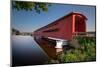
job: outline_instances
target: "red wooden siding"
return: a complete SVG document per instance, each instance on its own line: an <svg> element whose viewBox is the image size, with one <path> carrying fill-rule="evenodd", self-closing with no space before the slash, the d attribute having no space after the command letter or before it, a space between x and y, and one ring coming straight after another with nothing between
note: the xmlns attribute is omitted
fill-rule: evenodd
<svg viewBox="0 0 100 67"><path fill-rule="evenodd" d="M45 26L35 31L34 34L36 36L51 37L61 39L65 39L69 40L72 39L73 33L80 32L86 32L86 17L84 15L77 13L71 13L53 22L52 23Z"/></svg>

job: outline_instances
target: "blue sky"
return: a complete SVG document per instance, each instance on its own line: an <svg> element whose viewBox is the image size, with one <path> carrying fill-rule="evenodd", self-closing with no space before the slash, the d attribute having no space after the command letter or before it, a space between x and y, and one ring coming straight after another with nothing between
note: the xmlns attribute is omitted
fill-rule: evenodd
<svg viewBox="0 0 100 67"><path fill-rule="evenodd" d="M87 30L90 31L95 31L95 22L96 24L95 19L95 11L96 11L94 6L86 6L74 5L60 4L51 4L53 5L48 8L50 10L47 12L40 11L42 12L39 14L34 11L35 10L31 11L27 11L23 10L19 11L13 9L11 13L11 24L12 28L18 29L19 30L23 32L32 32L39 28L44 26L62 17L66 15L71 12L78 12L83 14L88 18L87 23Z"/></svg>

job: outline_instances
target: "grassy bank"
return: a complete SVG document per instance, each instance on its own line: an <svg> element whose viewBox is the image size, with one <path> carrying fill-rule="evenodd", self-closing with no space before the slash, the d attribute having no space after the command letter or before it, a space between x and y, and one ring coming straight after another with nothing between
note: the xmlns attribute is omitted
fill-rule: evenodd
<svg viewBox="0 0 100 67"><path fill-rule="evenodd" d="M68 50L65 50L61 53L57 55L57 60L49 60L48 63L67 63L72 62L70 63L75 62L82 62L87 61L85 62L90 61L95 61L96 59L96 42L95 38L79 37L76 38L76 39L78 42L80 46L79 48L72 48Z"/></svg>

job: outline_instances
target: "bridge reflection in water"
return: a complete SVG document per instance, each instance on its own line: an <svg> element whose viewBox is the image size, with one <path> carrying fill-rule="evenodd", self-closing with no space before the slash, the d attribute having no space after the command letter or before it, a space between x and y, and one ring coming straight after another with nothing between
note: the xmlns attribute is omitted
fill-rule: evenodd
<svg viewBox="0 0 100 67"><path fill-rule="evenodd" d="M46 38L41 36L34 36L35 41L40 45L40 46L46 53L49 56L49 58L51 58L51 59L57 59L57 55L63 51L64 46L67 48L67 47L70 48L69 45L66 45L67 44L67 41L63 42L63 45L61 45L61 47L59 47L57 46L57 41L56 40L52 40L53 39ZM66 47L66 46L68 46Z"/></svg>
<svg viewBox="0 0 100 67"><path fill-rule="evenodd" d="M56 45L56 41L45 38L44 38L40 36L34 36L35 41L39 44L42 49L47 53L49 57L56 59L56 51L55 47Z"/></svg>

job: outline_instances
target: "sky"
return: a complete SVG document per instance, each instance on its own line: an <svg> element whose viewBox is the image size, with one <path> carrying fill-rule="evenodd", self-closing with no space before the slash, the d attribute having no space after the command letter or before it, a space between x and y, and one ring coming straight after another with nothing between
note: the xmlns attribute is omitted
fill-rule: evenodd
<svg viewBox="0 0 100 67"><path fill-rule="evenodd" d="M71 12L77 12L81 13L86 16L88 20L86 21L87 25L87 31L95 31L95 24L96 24L95 20L96 20L95 16L96 10L95 11L95 6L78 5L66 4L57 4L53 3L49 8L48 6L48 12L41 11L41 13L39 14L34 11L35 10L31 11L26 11L24 10L18 11L14 9L12 9L11 14L11 27L16 29L22 32L32 32L50 23L68 14Z"/></svg>

